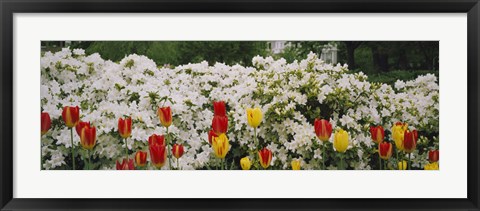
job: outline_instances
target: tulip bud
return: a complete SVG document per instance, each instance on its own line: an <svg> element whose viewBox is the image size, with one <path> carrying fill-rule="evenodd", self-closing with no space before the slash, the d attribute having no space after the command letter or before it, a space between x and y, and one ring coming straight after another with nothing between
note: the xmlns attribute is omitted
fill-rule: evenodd
<svg viewBox="0 0 480 211"><path fill-rule="evenodd" d="M49 113L45 112L41 112L41 135L42 135L46 134L51 127L51 119Z"/></svg>
<svg viewBox="0 0 480 211"><path fill-rule="evenodd" d="M372 126L371 125L370 130L372 141L378 144L382 143L384 139L385 135L384 134L384 128L381 126Z"/></svg>
<svg viewBox="0 0 480 211"><path fill-rule="evenodd" d="M214 116L226 116L226 109L225 102L223 101L215 101L214 103L213 101L214 111Z"/></svg>
<svg viewBox="0 0 480 211"><path fill-rule="evenodd" d="M172 123L172 117L171 108L169 107L159 107L157 111L157 114L160 120L161 124L165 127L169 127Z"/></svg>
<svg viewBox="0 0 480 211"><path fill-rule="evenodd" d="M407 131L408 125L405 123L398 122L393 126L392 127L392 139L394 140L396 147L399 151L403 151L404 149L404 134L406 129Z"/></svg>
<svg viewBox="0 0 480 211"><path fill-rule="evenodd" d="M178 159L182 156L184 152L184 148L183 145L179 144L174 144L172 148L172 153L174 157Z"/></svg>
<svg viewBox="0 0 480 211"><path fill-rule="evenodd" d="M79 120L80 111L78 106L73 107L71 106L65 106L63 109L62 113L62 117L65 123L68 128L72 128L75 127Z"/></svg>
<svg viewBox="0 0 480 211"><path fill-rule="evenodd" d="M268 149L264 147L263 149L258 152L259 159L261 166L265 169L269 167L271 163L272 157L272 152Z"/></svg>
<svg viewBox="0 0 480 211"><path fill-rule="evenodd" d="M404 160L400 161L402 162L398 162L398 170L406 170L407 168L407 162Z"/></svg>
<svg viewBox="0 0 480 211"><path fill-rule="evenodd" d="M160 135L152 134L148 139L149 146L154 145L160 145L165 146L165 137L162 135Z"/></svg>
<svg viewBox="0 0 480 211"><path fill-rule="evenodd" d="M210 144L212 144L212 140L214 137L218 137L214 130L210 130L208 136L208 140Z"/></svg>
<svg viewBox="0 0 480 211"><path fill-rule="evenodd" d="M316 135L321 141L325 141L324 142L329 140L332 132L332 126L328 120L320 119L322 120L316 119L315 119L314 123L314 127Z"/></svg>
<svg viewBox="0 0 480 211"><path fill-rule="evenodd" d="M241 159L240 162L241 168L244 170L249 170L251 167L251 162L249 158L247 157L245 157Z"/></svg>
<svg viewBox="0 0 480 211"><path fill-rule="evenodd" d="M383 142L378 145L378 149L380 157L381 158L385 160L388 160L392 155L392 149L393 147L391 143Z"/></svg>
<svg viewBox="0 0 480 211"><path fill-rule="evenodd" d="M431 162L433 163L429 163L424 166L424 170L439 170L439 167L438 162Z"/></svg>
<svg viewBox="0 0 480 211"><path fill-rule="evenodd" d="M291 161L291 164L292 170L299 170L301 169L301 165L300 160L296 159L295 159Z"/></svg>
<svg viewBox="0 0 480 211"><path fill-rule="evenodd" d="M404 133L404 141L403 146L404 144L404 150L406 153L410 153L416 149L417 140L418 138L418 134L416 130L411 131L406 130Z"/></svg>
<svg viewBox="0 0 480 211"><path fill-rule="evenodd" d="M76 124L75 128L78 136L81 136L81 133L83 128L88 126L89 128L91 125L90 126L90 122L86 122L80 121Z"/></svg>
<svg viewBox="0 0 480 211"><path fill-rule="evenodd" d="M228 117L224 116L214 116L214 117L212 120L212 128L217 135L224 133L226 133L228 128Z"/></svg>
<svg viewBox="0 0 480 211"><path fill-rule="evenodd" d="M96 143L96 129L94 126L92 127L87 126L83 128L81 133L80 140L81 145L84 149L91 150L93 149Z"/></svg>
<svg viewBox="0 0 480 211"><path fill-rule="evenodd" d="M128 159L128 162L127 159L123 159L121 163L119 163L117 159L116 164L116 170L135 170L134 163L133 159Z"/></svg>
<svg viewBox="0 0 480 211"><path fill-rule="evenodd" d="M131 136L132 128L132 121L131 117L128 117L124 119L123 118L119 118L118 121L118 131L121 137L125 139Z"/></svg>
<svg viewBox="0 0 480 211"><path fill-rule="evenodd" d="M432 150L430 151L429 152L429 161L432 162L437 162L439 159L439 150Z"/></svg>
<svg viewBox="0 0 480 211"><path fill-rule="evenodd" d="M155 144L149 146L150 156L152 164L157 168L159 168L163 167L166 162L167 158L166 147L165 145Z"/></svg>
<svg viewBox="0 0 480 211"><path fill-rule="evenodd" d="M335 149L339 152L343 153L346 151L349 144L349 137L348 133L344 130L343 129L339 129L339 130L335 132L334 137L334 142L333 144Z"/></svg>
<svg viewBox="0 0 480 211"><path fill-rule="evenodd" d="M262 120L263 116L262 112L260 108L256 108L252 109L253 108L247 108L246 111L247 115L247 119L248 123L251 127L255 128L259 126Z"/></svg>
<svg viewBox="0 0 480 211"><path fill-rule="evenodd" d="M212 147L215 154L218 158L225 158L225 157L228 152L230 148L229 140L228 140L227 136L223 133L218 136L219 137L214 137L212 141Z"/></svg>
<svg viewBox="0 0 480 211"><path fill-rule="evenodd" d="M146 165L147 161L147 152L141 151L137 151L136 155L135 156L135 160L136 164L138 167L142 167Z"/></svg>

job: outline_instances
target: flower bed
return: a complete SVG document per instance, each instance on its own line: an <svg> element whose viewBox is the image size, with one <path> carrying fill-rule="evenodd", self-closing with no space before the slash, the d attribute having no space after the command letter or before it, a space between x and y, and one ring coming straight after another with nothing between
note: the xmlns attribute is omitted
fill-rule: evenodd
<svg viewBox="0 0 480 211"><path fill-rule="evenodd" d="M64 106L79 106L81 121L89 122L96 127L96 144L92 150L81 150L80 135L73 134L73 144L76 150L77 169L115 169L117 162L128 156L133 159L137 151L149 151L149 137L153 134L167 134L167 127L162 126L158 114L158 107L171 107L172 122L168 129L170 148L174 143L182 145L184 152L178 161L178 169L241 169L240 160L248 155L252 169L264 169L258 154L264 147L272 153L268 169L289 169L298 165L302 169L398 169L398 161L411 159L411 169L432 169L429 160L429 150L438 149L439 117L439 87L435 75L428 74L411 81L397 81L394 86L369 82L363 73L349 73L348 66L326 64L313 53L303 60L288 63L283 59L277 60L259 57L253 58L254 67L232 66L218 63L211 67L205 62L174 67L160 67L147 57L133 54L126 57L118 63L103 60L99 54L85 55L82 49L65 49L56 53L47 52L41 59L41 108L43 112L48 112L51 118L51 128L42 138L43 169L72 169L71 142L72 135L61 116ZM224 159L218 159L208 139L214 117L213 101L225 101L228 123L227 134L229 147ZM329 136L326 142L319 141L313 125L316 118L329 120L334 134L342 129L347 132L348 140L345 153L338 152L333 143L335 135ZM397 121L409 124L405 129L418 131L415 150L407 154L395 144L391 131ZM393 156L384 162L379 162L378 144L372 141L370 126L383 125L385 141L393 143ZM249 126L246 112L247 108L259 108L263 116L260 125L255 129ZM119 118L132 118L131 133L126 142L119 132ZM147 164L136 169L157 169L154 165ZM172 168L176 167L176 159L172 158ZM170 169L168 162L160 169ZM152 161L150 156L145 156L146 162Z"/></svg>

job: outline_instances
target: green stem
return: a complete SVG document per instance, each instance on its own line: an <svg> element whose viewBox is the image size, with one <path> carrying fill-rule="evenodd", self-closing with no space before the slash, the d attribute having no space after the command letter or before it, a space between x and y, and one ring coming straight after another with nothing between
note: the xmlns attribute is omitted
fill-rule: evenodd
<svg viewBox="0 0 480 211"><path fill-rule="evenodd" d="M257 130L256 126L255 128L254 126L254 149L252 153L252 164L254 164L254 166L258 166L255 158L256 157L255 154L256 149L257 151L258 145Z"/></svg>
<svg viewBox="0 0 480 211"><path fill-rule="evenodd" d="M383 163L383 169L387 170L387 160L384 160Z"/></svg>
<svg viewBox="0 0 480 211"><path fill-rule="evenodd" d="M343 155L340 156L341 160L340 162L341 170L344 170L343 157Z"/></svg>
<svg viewBox="0 0 480 211"><path fill-rule="evenodd" d="M322 147L322 166L324 170L326 170L325 161L325 149L326 147L325 142L323 142Z"/></svg>
<svg viewBox="0 0 480 211"><path fill-rule="evenodd" d="M167 152L169 164L169 168L172 169L171 158L170 142L169 128L167 127L166 126L167 138Z"/></svg>
<svg viewBox="0 0 480 211"><path fill-rule="evenodd" d="M71 152L72 156L73 168L72 170L75 170L76 169L75 162L75 158L74 153L75 155L73 140L73 127L69 129L71 129Z"/></svg>
<svg viewBox="0 0 480 211"><path fill-rule="evenodd" d="M179 158L176 159L177 163L177 170L180 170L179 165Z"/></svg>
<svg viewBox="0 0 480 211"><path fill-rule="evenodd" d="M255 147L258 147L258 141L256 128L255 126L254 131L255 143Z"/></svg>
<svg viewBox="0 0 480 211"><path fill-rule="evenodd" d="M396 167L397 165L397 170L401 169L398 167L401 167L401 165L399 166L400 159L399 158L398 154L398 150L396 147L396 157L397 163Z"/></svg>
<svg viewBox="0 0 480 211"><path fill-rule="evenodd" d="M86 153L83 154L84 166L84 170L88 170L89 169L88 158L87 160L88 154L88 150L84 149Z"/></svg>
<svg viewBox="0 0 480 211"><path fill-rule="evenodd" d="M378 155L379 163L379 169L382 170L382 160L380 156L380 152Z"/></svg>
<svg viewBox="0 0 480 211"><path fill-rule="evenodd" d="M224 170L224 159L221 159L221 170Z"/></svg>
<svg viewBox="0 0 480 211"><path fill-rule="evenodd" d="M41 145L40 149L41 153L40 151L41 157L40 161L41 167L40 165L42 171L43 166L42 168L43 164L43 156L42 141L42 137L41 135L41 140L40 147Z"/></svg>
<svg viewBox="0 0 480 211"><path fill-rule="evenodd" d="M90 150L89 153L89 166L90 170L93 170L92 165L91 158L92 160L92 154Z"/></svg>
<svg viewBox="0 0 480 211"><path fill-rule="evenodd" d="M409 158L408 166L408 170L411 170L411 153L409 153L408 160Z"/></svg>
<svg viewBox="0 0 480 211"><path fill-rule="evenodd" d="M400 154L401 166L402 171L403 169L403 164L404 166L403 162L405 158L404 159L404 154L402 153Z"/></svg>
<svg viewBox="0 0 480 211"><path fill-rule="evenodd" d="M128 152L127 138L124 139L125 145L125 152L127 163L129 158L128 155L129 157Z"/></svg>

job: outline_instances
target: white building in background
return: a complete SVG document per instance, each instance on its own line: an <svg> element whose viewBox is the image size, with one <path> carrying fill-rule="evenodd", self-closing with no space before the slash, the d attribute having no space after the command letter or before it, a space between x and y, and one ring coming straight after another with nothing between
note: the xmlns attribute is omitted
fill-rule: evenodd
<svg viewBox="0 0 480 211"><path fill-rule="evenodd" d="M320 59L324 60L327 63L336 64L338 60L337 56L338 52L338 48L337 48L336 44L332 44L330 43L323 46L321 52ZM268 50L269 50L274 54L278 54L283 52L286 47L289 47L293 45L290 42L286 41L269 41L268 44Z"/></svg>
<svg viewBox="0 0 480 211"><path fill-rule="evenodd" d="M325 63L333 64L337 64L337 56L338 50L336 44L330 44L330 43L323 46L321 56L320 54L320 59L324 61L325 61Z"/></svg>
<svg viewBox="0 0 480 211"><path fill-rule="evenodd" d="M268 46L270 51L274 54L278 54L283 52L283 51L290 43L285 42L287 41L270 41Z"/></svg>

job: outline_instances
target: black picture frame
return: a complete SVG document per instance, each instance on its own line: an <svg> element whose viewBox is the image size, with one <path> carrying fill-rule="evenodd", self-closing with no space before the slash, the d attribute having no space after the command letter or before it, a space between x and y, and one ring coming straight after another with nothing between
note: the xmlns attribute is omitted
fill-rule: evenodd
<svg viewBox="0 0 480 211"><path fill-rule="evenodd" d="M1 22L0 28L1 34L0 45L2 53L0 59L1 70L0 115L1 122L0 137L0 207L4 210L52 210L56 209L99 210L117 210L121 209L136 210L286 210L322 209L327 210L381 209L386 210L479 210L479 134L479 96L480 80L479 73L479 21L480 5L478 0L335 0L207 0L85 0L0 0ZM320 13L468 13L468 122L458 122L468 126L468 197L464 199L293 199L106 199L21 199L13 198L13 128L13 112L15 108L13 104L13 27L13 14L18 13L117 13L121 12L150 13L201 13L205 12L220 13L279 12ZM406 183L404 188L409 188ZM260 189L263 187L251 187ZM389 189L393 187L382 187Z"/></svg>

